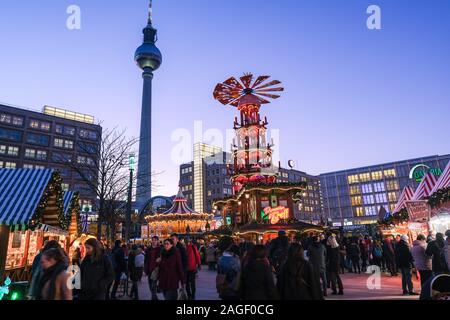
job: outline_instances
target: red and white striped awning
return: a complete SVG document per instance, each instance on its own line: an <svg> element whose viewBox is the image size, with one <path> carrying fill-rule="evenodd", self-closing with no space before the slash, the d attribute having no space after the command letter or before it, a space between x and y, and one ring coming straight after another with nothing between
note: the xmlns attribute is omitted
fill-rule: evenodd
<svg viewBox="0 0 450 320"><path fill-rule="evenodd" d="M430 194L432 194L438 191L438 190L446 188L450 186L450 160L444 171L435 185L431 191Z"/></svg>
<svg viewBox="0 0 450 320"><path fill-rule="evenodd" d="M414 192L412 188L408 186L404 188L399 198L395 208L393 212L394 213L398 212L402 209L406 207L406 202L411 200L413 197L414 196Z"/></svg>
<svg viewBox="0 0 450 320"><path fill-rule="evenodd" d="M435 185L437 181L437 179L434 175L434 174L430 172L425 175L425 176L421 182L416 190L412 199L412 201L422 200L426 197L430 195L432 190Z"/></svg>

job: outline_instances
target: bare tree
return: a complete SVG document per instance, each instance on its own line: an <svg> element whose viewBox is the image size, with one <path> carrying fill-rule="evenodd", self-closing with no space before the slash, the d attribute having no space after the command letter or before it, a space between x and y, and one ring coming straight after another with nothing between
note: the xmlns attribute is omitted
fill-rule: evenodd
<svg viewBox="0 0 450 320"><path fill-rule="evenodd" d="M135 153L135 147L139 139L126 137L124 129L120 131L115 128L110 130L108 129L103 130L100 148L96 148L91 144L87 144L83 142L79 142L77 146L80 153L77 158L70 161L63 159L59 162L73 171L78 175L80 180L85 184L87 189L97 197L97 211L98 215L97 226L97 237L101 239L103 222L106 222L108 227L112 226L115 233L115 224L121 215L119 210L120 202L124 203L126 201L129 189L130 176L129 165L129 155ZM134 187L131 193L136 194L135 190L137 189L136 183L133 183ZM137 180L137 175L133 174L131 178L133 181ZM143 188L152 188L151 184Z"/></svg>

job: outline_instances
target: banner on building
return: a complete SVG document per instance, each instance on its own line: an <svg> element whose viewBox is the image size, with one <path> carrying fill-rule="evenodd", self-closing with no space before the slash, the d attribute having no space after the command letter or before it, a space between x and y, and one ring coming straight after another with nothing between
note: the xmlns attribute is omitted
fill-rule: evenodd
<svg viewBox="0 0 450 320"><path fill-rule="evenodd" d="M428 221L430 217L430 207L427 202L426 200L421 200L417 201L407 201L406 203L406 207L408 211L409 216L409 220L412 222L419 221Z"/></svg>

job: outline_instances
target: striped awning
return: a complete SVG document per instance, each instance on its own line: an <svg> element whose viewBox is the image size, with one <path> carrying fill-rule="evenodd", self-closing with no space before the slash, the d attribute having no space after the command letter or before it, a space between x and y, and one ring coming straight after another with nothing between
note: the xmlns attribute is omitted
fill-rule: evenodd
<svg viewBox="0 0 450 320"><path fill-rule="evenodd" d="M181 189L182 188L180 188L171 208L168 210L162 213L162 215L167 214L195 214L198 213L188 206L187 201Z"/></svg>
<svg viewBox="0 0 450 320"><path fill-rule="evenodd" d="M422 200L426 197L430 195L432 190L435 185L437 181L436 177L430 172L425 175L425 176L421 182L416 190L412 199L414 201Z"/></svg>
<svg viewBox="0 0 450 320"><path fill-rule="evenodd" d="M402 209L406 207L406 201L410 201L414 195L414 192L412 188L408 186L404 188L399 198L395 208L393 211L395 213L399 212Z"/></svg>
<svg viewBox="0 0 450 320"><path fill-rule="evenodd" d="M70 215L72 213L70 212L69 211L72 199L75 194L75 192L73 191L66 191L65 193L64 191L64 195L63 202L64 206L63 213L64 211L64 216Z"/></svg>
<svg viewBox="0 0 450 320"><path fill-rule="evenodd" d="M0 169L0 224L4 225L20 227L26 227L34 215L46 188L50 181L54 172L52 169Z"/></svg>
<svg viewBox="0 0 450 320"><path fill-rule="evenodd" d="M449 162L444 170L444 171L435 185L430 194L432 194L438 191L438 190L446 188L450 186L450 160Z"/></svg>

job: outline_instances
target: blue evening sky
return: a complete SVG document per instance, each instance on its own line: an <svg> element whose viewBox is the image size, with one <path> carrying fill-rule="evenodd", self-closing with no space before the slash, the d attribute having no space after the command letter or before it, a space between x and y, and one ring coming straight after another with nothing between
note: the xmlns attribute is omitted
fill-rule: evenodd
<svg viewBox="0 0 450 320"><path fill-rule="evenodd" d="M258 75L268 74L282 81L286 89L281 98L262 108L262 114L268 116L270 129L280 129L281 144L277 145L283 165L290 159L297 160L298 169L314 174L416 157L449 153L450 79L450 0L154 0L154 23L159 33L158 46L163 53L164 63L154 76L153 125L153 170L164 172L156 178L160 187L155 193L170 195L176 193L179 176L178 164L171 161L171 152L176 143L170 139L175 129L184 128L193 133L194 121L203 121L204 130L215 128L224 131L232 126L236 110L221 105L211 97L216 82L248 72ZM1 0L0 8L0 101L37 110L46 104L90 114L103 121L104 126L126 128L129 136L138 136L142 88L141 72L133 62L134 51L142 41L142 28L146 25L147 0L38 0ZM369 30L366 26L366 8L372 4L380 5L382 15L382 30ZM67 7L76 3L81 9L81 30L66 29Z"/></svg>

